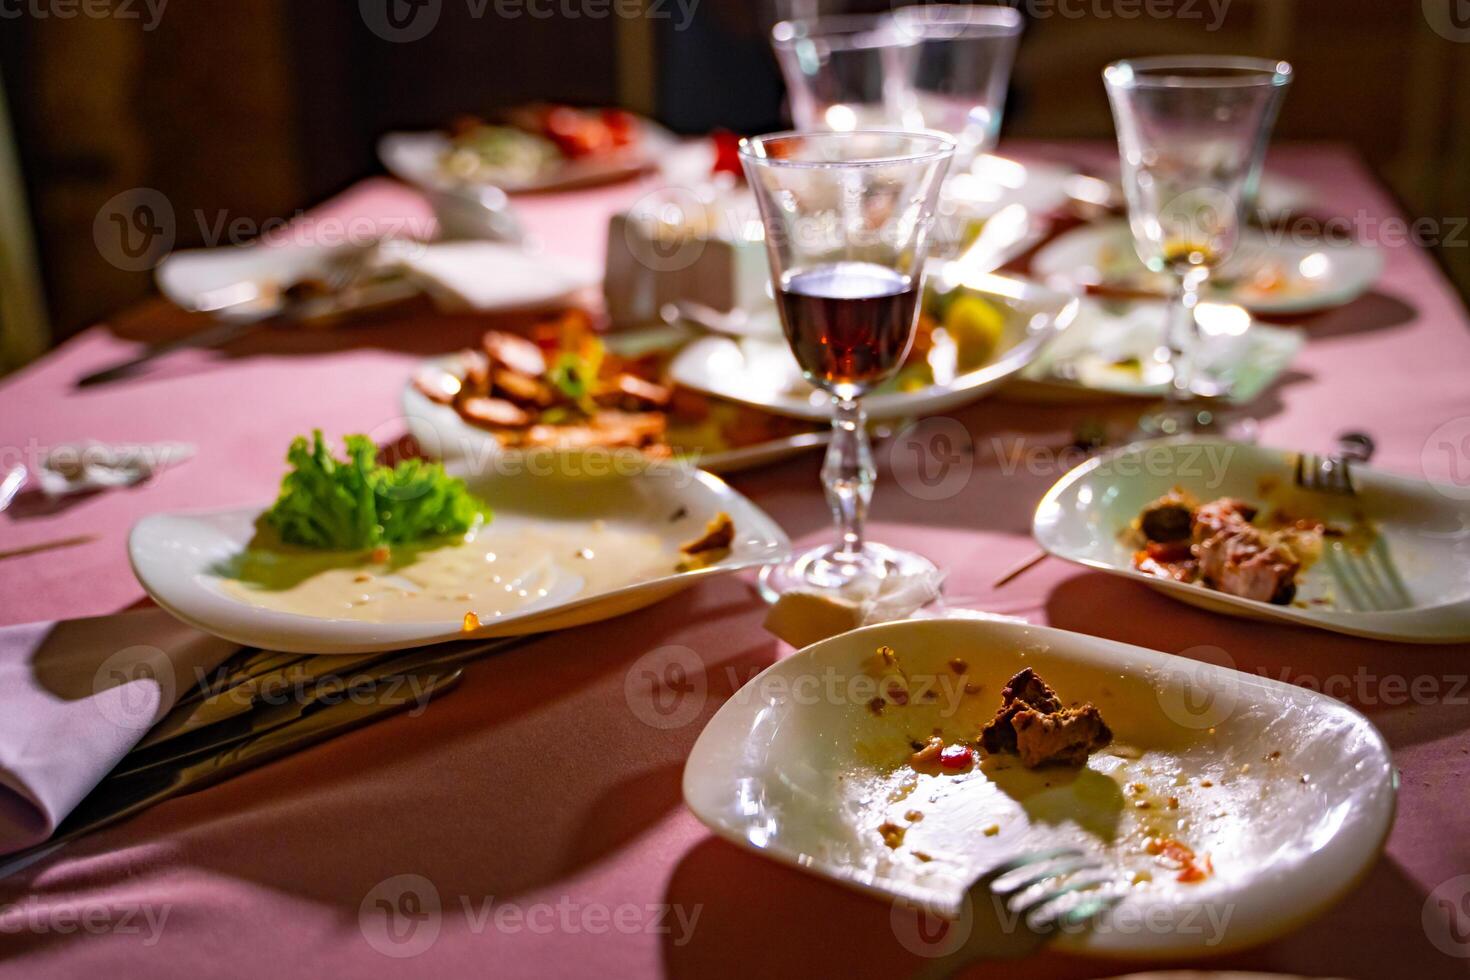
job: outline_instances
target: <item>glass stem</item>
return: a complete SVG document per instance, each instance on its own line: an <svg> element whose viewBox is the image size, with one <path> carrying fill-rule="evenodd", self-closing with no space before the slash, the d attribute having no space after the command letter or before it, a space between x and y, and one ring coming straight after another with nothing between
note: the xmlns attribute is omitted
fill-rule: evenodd
<svg viewBox="0 0 1470 980"><path fill-rule="evenodd" d="M859 399L834 397L835 412L832 424L832 435L821 473L827 499L840 535L840 541L835 557L839 561L858 560L862 551L864 524L872 495L876 474L866 427L866 416Z"/></svg>
<svg viewBox="0 0 1470 980"><path fill-rule="evenodd" d="M1171 404L1178 405L1191 401L1194 397L1195 360L1199 346L1199 332L1195 314L1199 299L1199 291L1208 274L1205 269L1193 269L1178 278L1166 330L1166 338L1173 375L1166 397Z"/></svg>

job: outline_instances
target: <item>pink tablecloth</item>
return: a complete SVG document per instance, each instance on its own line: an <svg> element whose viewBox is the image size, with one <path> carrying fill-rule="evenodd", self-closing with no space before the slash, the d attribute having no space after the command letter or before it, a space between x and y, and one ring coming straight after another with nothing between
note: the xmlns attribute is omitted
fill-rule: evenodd
<svg viewBox="0 0 1470 980"><path fill-rule="evenodd" d="M680 803L680 769L704 721L742 681L789 650L759 629L764 609L741 579L707 582L679 602L561 635L471 668L462 687L420 717L392 719L191 798L170 802L0 883L0 976L384 975L550 977L588 974L706 976L904 975L921 963L895 939L886 907L715 841ZM956 493L936 502L912 494L913 454L883 452L872 533L931 555L949 570L949 595L977 607L1179 653L1204 644L1224 649L1239 668L1325 689L1364 710L1391 741L1402 776L1399 815L1386 852L1362 885L1329 914L1284 940L1225 960L1231 966L1353 977L1462 975L1469 960L1450 956L1425 931L1424 916L1467 901L1470 865L1470 648L1410 648L1223 618L1179 605L1135 585L1051 562L997 591L995 577L1032 550L1027 528L1034 503L1067 462L1039 453L995 458L997 445L1054 446L1086 411L986 401L960 414L977 450ZM273 493L287 437L310 428L396 433L397 391L416 355L444 350L473 336L482 323L424 318L361 328L346 338L264 336L220 354L181 355L144 380L76 393L72 379L129 351L103 327L86 332L0 386L0 451L14 456L78 438L197 441L200 457L146 487L86 499L51 514L29 503L0 518L0 550L81 534L97 535L89 544L0 562L0 623L90 615L124 608L141 597L123 551L129 524L149 512L261 502ZM1263 442L1321 450L1347 426L1372 432L1383 468L1465 481L1470 459L1439 444L1470 416L1470 337L1465 310L1425 252L1403 245L1387 249L1387 273L1371 296L1306 322L1311 339L1286 379L1261 400ZM673 644L689 648L706 664L709 695L690 724L666 730L644 725L624 686L642 654ZM1333 148L1291 148L1272 157L1275 170L1311 182L1326 208L1377 220L1397 213L1350 153ZM600 259L605 212L641 191L630 186L524 200L523 217L553 251ZM813 457L733 480L804 542L828 533ZM336 213L422 213L422 203L393 184L369 182L327 206ZM1107 976L1124 968L1045 954L1026 964L1034 976ZM1105 159L1101 147L1029 147L1051 157ZM412 936L398 944L381 933L388 907Z"/></svg>

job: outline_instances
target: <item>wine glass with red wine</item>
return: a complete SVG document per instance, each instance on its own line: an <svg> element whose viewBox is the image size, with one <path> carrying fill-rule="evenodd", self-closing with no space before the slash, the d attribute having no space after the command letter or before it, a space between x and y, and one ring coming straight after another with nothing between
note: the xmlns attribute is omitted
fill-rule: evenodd
<svg viewBox="0 0 1470 980"><path fill-rule="evenodd" d="M827 133L785 133L742 140L739 154L760 209L778 308L786 338L807 380L831 396L833 431L821 476L839 534L838 543L812 549L762 572L761 584L768 600L796 587L860 596L873 595L886 581L935 571L924 557L864 540L864 524L876 476L860 396L898 371L913 339L938 192L956 144L938 134L854 131Z"/></svg>

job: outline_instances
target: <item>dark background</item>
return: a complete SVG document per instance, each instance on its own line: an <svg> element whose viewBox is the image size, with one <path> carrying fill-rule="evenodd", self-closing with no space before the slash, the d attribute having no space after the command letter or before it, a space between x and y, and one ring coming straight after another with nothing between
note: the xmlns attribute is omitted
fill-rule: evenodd
<svg viewBox="0 0 1470 980"><path fill-rule="evenodd" d="M259 221L292 213L380 169L374 157L374 138L389 128L438 126L455 115L543 99L646 111L680 133L700 133L715 126L751 133L781 125L783 92L766 40L777 0L698 0L692 24L680 31L681 8L658 0L663 17L499 16L494 1L440 0L439 21L421 40L394 43L375 34L356 0L170 0L152 31L141 0L110 4L115 16L38 16L33 12L68 0L0 0L0 69L19 155L53 339L60 339L149 291L150 276L109 266L92 242L92 221L109 197L135 186L161 190L181 216L201 210ZM1447 219L1470 213L1470 44L1451 41L1432 30L1420 0L1228 0L1218 30L1208 0L1172 0L1173 17L1129 16L1144 0L1034 0L1014 79L1007 136L1112 138L1112 128L1098 73L1105 62L1124 55L1212 51L1287 57L1298 75L1276 130L1277 139L1342 141L1353 145L1413 214ZM1464 237L1437 252L1463 290L1470 284L1470 245ZM195 222L179 221L179 247L201 244Z"/></svg>

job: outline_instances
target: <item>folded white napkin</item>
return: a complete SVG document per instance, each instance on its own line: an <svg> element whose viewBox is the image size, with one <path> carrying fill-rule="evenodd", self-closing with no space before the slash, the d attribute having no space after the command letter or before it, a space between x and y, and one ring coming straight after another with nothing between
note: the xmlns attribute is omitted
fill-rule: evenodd
<svg viewBox="0 0 1470 980"><path fill-rule="evenodd" d="M564 302L580 289L597 284L600 275L586 264L570 259L532 253L514 245L488 241L457 241L428 244L412 243L397 247L391 242L383 245L386 260L399 264L419 281L436 305L449 312L466 311L490 312L541 307Z"/></svg>
<svg viewBox="0 0 1470 980"><path fill-rule="evenodd" d="M48 452L37 474L37 479L44 494L51 498L102 489L130 486L147 480L163 469L186 461L195 455L197 447L190 443L168 442L145 444L106 444L91 439L82 442L59 445Z"/></svg>
<svg viewBox="0 0 1470 980"><path fill-rule="evenodd" d="M161 610L145 610L105 617L0 628L0 855L45 841L72 810L172 706L177 700L239 647L183 625Z"/></svg>

